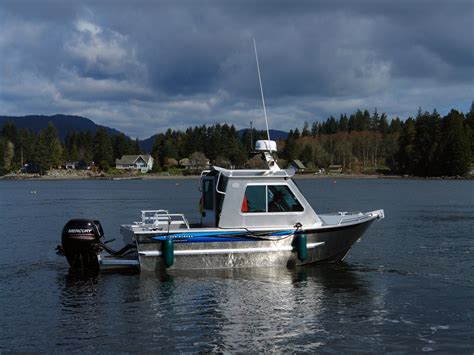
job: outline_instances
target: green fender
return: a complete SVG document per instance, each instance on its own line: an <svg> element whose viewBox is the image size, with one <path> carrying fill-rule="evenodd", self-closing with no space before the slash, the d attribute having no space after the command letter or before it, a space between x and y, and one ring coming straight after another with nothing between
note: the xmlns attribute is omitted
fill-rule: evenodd
<svg viewBox="0 0 474 355"><path fill-rule="evenodd" d="M168 267L172 266L174 262L174 243L172 239L173 238L168 237L164 242L163 240L162 250L165 266Z"/></svg>
<svg viewBox="0 0 474 355"><path fill-rule="evenodd" d="M298 259L302 262L306 261L308 257L307 244L307 238L305 234L301 234L297 236L296 237L296 242L295 240L296 246L296 250Z"/></svg>

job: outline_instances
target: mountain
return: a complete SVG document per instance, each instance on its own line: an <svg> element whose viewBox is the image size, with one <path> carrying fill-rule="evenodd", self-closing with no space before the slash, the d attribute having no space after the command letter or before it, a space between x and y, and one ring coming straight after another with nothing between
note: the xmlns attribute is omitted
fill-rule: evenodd
<svg viewBox="0 0 474 355"><path fill-rule="evenodd" d="M65 115L58 114L58 115L49 116L39 115L17 116L0 116L0 128L8 121L12 121L17 128L25 128L29 129L35 133L37 133L42 129L46 128L49 122L51 121L58 131L59 137L63 141L68 133L73 131L80 132L94 132L101 126L89 119L81 116ZM116 135L122 133L115 129L103 126L107 131L109 135Z"/></svg>
<svg viewBox="0 0 474 355"><path fill-rule="evenodd" d="M158 134L156 134L146 139L142 140L139 141L139 145L141 150L145 152L151 152L153 148L154 143Z"/></svg>

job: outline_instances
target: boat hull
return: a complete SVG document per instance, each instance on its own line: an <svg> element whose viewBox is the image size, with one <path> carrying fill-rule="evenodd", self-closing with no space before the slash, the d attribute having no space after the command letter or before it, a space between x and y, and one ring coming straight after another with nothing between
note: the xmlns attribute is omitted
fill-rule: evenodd
<svg viewBox="0 0 474 355"><path fill-rule="evenodd" d="M213 238L206 242L205 238L198 242L173 242L173 261L171 265L167 265L165 256L166 252L165 240L137 235L139 242L137 243L139 264L142 271L154 271L166 269L211 269L234 268L273 267L292 267L314 263L328 263L341 261L353 245L362 235L374 220L370 219L362 222L349 225L303 230L299 230L291 235L274 240L270 240L250 238L235 241L220 241ZM303 236L305 237L304 246L306 253L304 258L298 253L297 242Z"/></svg>

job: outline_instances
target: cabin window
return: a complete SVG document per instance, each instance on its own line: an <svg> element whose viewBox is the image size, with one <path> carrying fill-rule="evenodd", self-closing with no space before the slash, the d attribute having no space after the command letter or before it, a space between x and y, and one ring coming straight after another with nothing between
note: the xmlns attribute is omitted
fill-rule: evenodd
<svg viewBox="0 0 474 355"><path fill-rule="evenodd" d="M203 204L204 210L212 210L214 209L213 205L214 195L213 180L207 179L203 181Z"/></svg>
<svg viewBox="0 0 474 355"><path fill-rule="evenodd" d="M241 211L244 213L249 213L266 212L266 186L262 185L258 186L248 186L245 193Z"/></svg>
<svg viewBox="0 0 474 355"><path fill-rule="evenodd" d="M279 212L295 212L304 211L302 206L291 191L287 185L257 185L253 186L251 185L247 187L242 204L241 213L255 213L268 212L272 213Z"/></svg>
<svg viewBox="0 0 474 355"><path fill-rule="evenodd" d="M268 201L268 212L295 212L304 211L302 206L291 191L286 185L270 185L267 187Z"/></svg>

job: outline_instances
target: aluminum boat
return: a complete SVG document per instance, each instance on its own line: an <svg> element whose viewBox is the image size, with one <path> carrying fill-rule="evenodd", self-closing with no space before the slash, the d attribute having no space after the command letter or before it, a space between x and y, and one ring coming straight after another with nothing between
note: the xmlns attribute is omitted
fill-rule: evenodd
<svg viewBox="0 0 474 355"><path fill-rule="evenodd" d="M317 214L305 198L292 179L295 169L280 169L273 154L276 150L276 142L268 140L257 141L256 150L266 162L269 168L260 170L231 170L215 167L202 172L199 185L201 193L201 220L193 224L182 214L171 213L163 209L141 211L141 219L137 222L122 225L120 229L126 246L121 251L113 251L100 241L104 234L99 221L78 219L72 220L65 225L62 235L62 249L72 268L89 268L102 269L128 267L136 267L143 271L153 271L167 269L199 269L273 267L292 267L314 263L330 263L342 261L352 246L375 220L384 218L384 210L365 212L341 212L329 214Z"/></svg>

